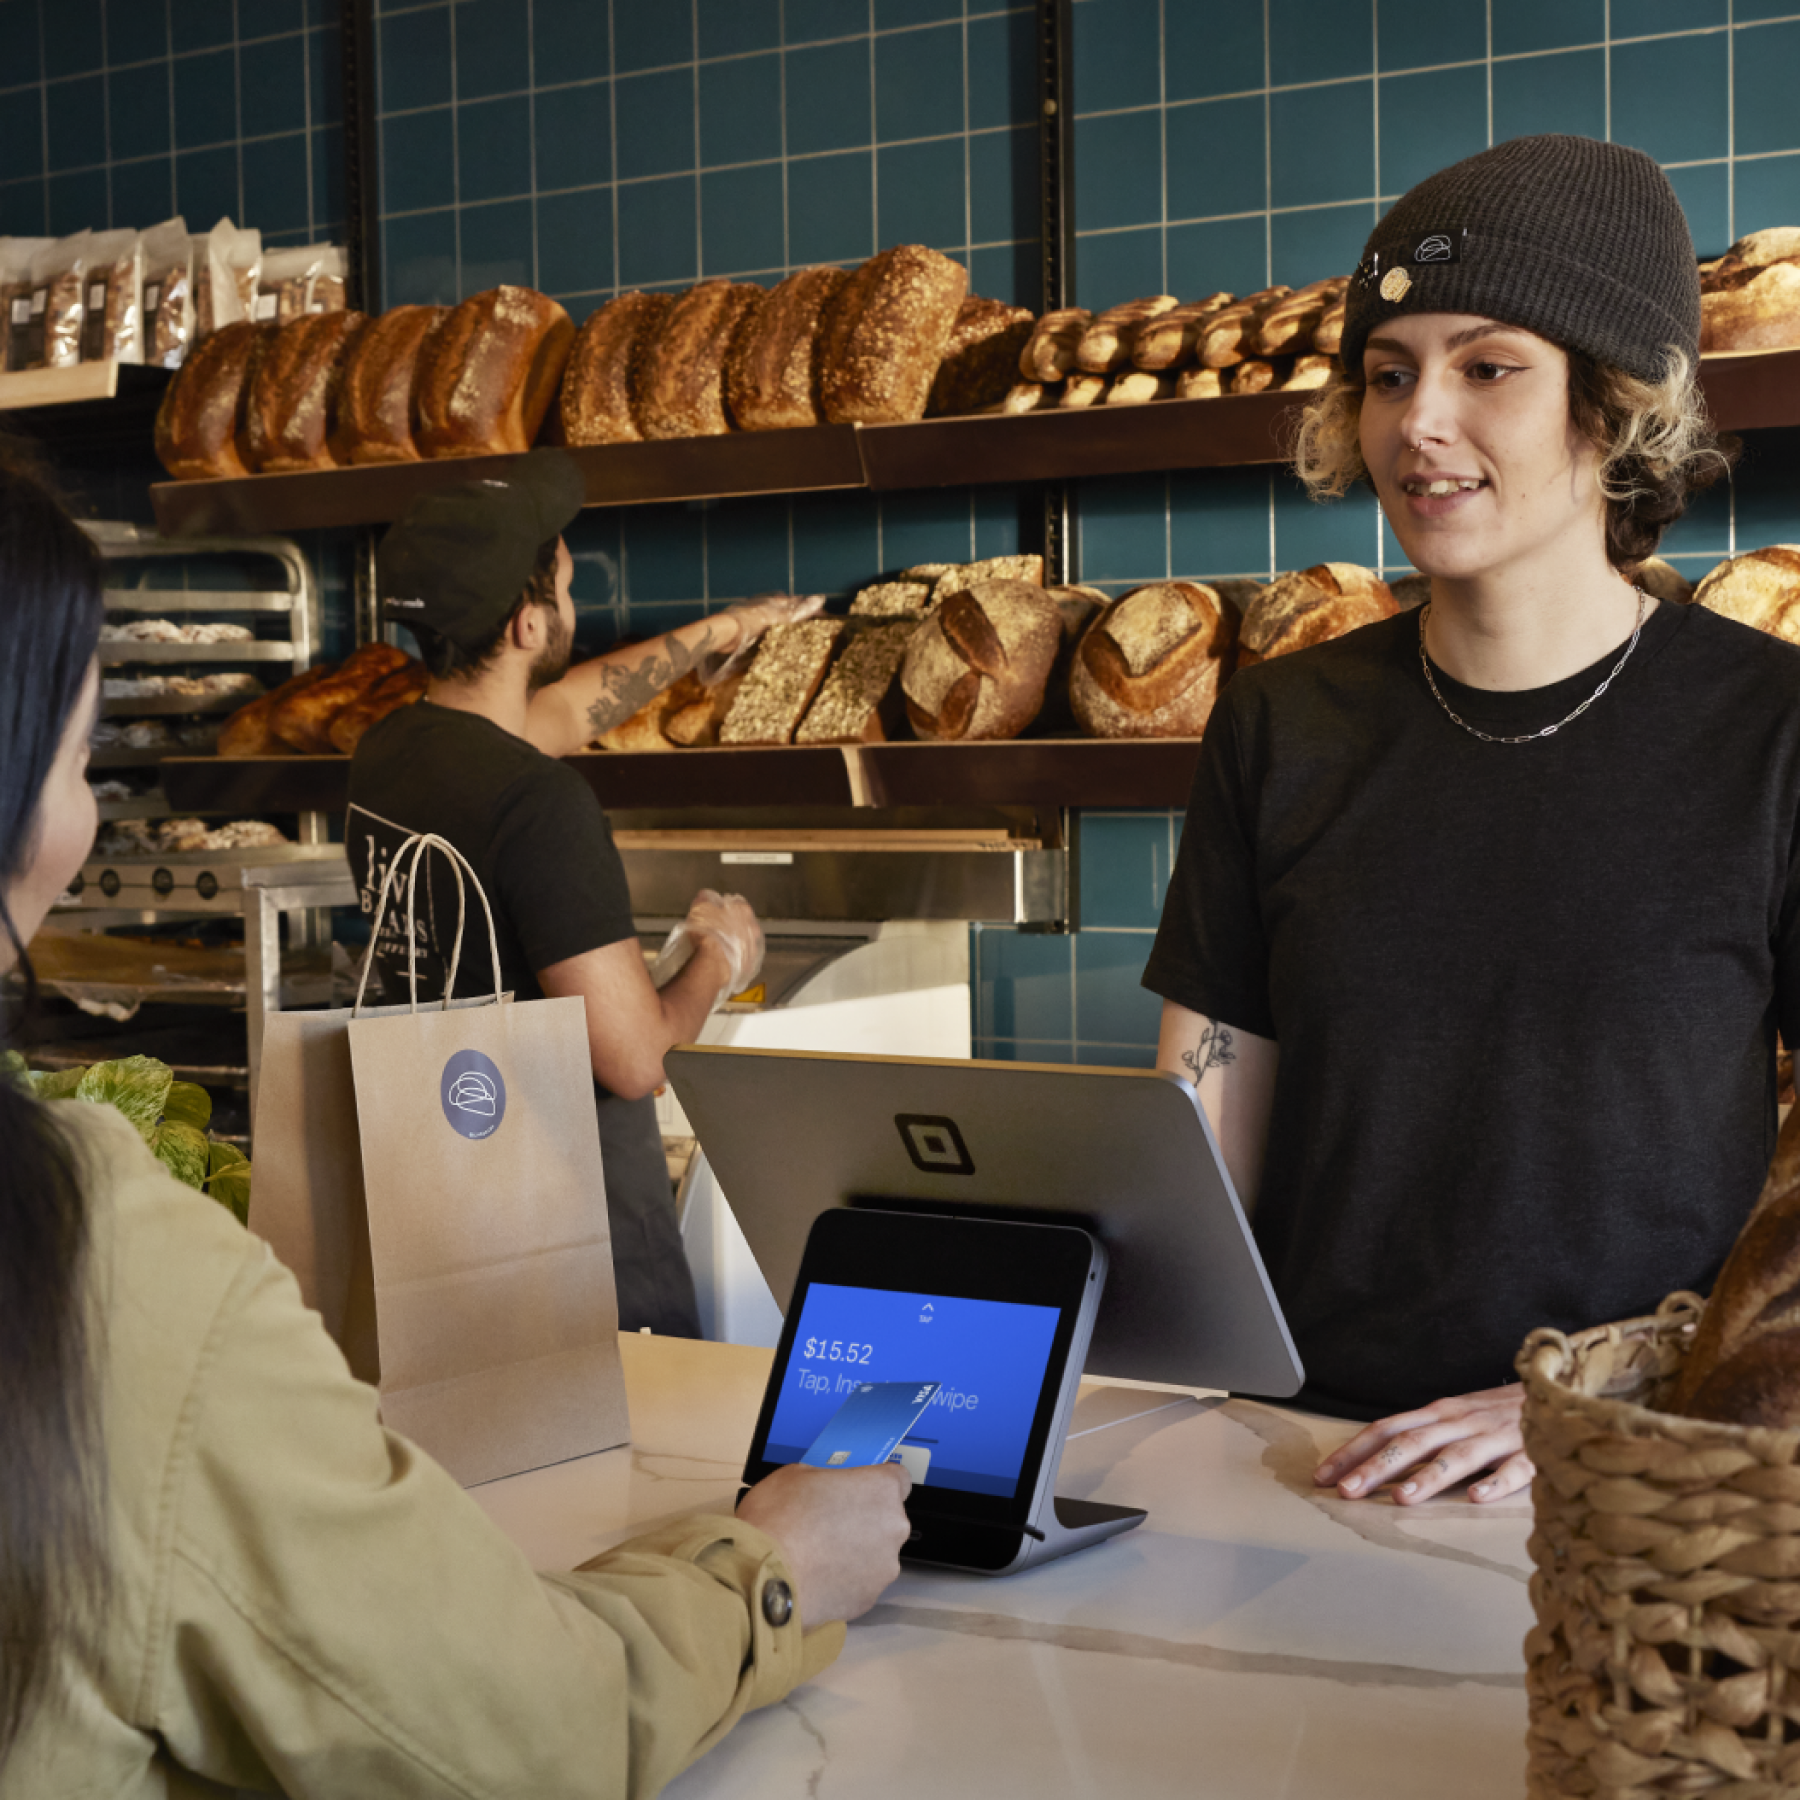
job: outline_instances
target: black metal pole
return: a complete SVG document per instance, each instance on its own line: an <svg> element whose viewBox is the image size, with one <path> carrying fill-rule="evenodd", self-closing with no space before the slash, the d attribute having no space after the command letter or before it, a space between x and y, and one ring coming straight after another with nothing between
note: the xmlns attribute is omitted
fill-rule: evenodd
<svg viewBox="0 0 1800 1800"><path fill-rule="evenodd" d="M1073 129L1071 0L1038 0L1036 15L1037 46L1040 276L1040 312L1050 312L1070 305L1074 288L1075 222L1072 145ZM1047 584L1057 585L1076 579L1070 495L1065 483L1046 483L1041 495L1041 538Z"/></svg>
<svg viewBox="0 0 1800 1800"><path fill-rule="evenodd" d="M341 28L347 301L351 307L373 313L381 304L380 200L374 0L345 0ZM354 636L358 645L379 641L385 636L374 575L376 532L367 526L357 531L354 550Z"/></svg>

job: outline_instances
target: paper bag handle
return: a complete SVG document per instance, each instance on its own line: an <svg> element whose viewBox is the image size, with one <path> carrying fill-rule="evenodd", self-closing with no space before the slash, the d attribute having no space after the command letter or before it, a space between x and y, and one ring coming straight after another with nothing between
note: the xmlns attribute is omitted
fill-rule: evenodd
<svg viewBox="0 0 1800 1800"><path fill-rule="evenodd" d="M424 833L407 836L394 854L385 873L372 926L370 951L364 962L352 1016L360 1014L388 900L402 861L411 853L407 874L408 987L411 1012L418 1012L416 952L416 887L419 864L426 852L435 848L447 856L458 887L458 922L446 974L441 1010L449 1010L460 963L466 911L465 870L483 907L489 939L495 1004L502 1002L502 976L493 914L485 890L473 867L455 846L438 834Z"/></svg>

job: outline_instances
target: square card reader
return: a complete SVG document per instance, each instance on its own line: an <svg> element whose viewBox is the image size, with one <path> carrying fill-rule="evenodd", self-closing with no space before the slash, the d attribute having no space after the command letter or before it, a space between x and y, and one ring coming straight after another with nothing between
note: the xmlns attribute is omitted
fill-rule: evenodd
<svg viewBox="0 0 1800 1800"><path fill-rule="evenodd" d="M1055 1480L1105 1279L1107 1252L1092 1234L1075 1226L860 1208L827 1210L812 1225L743 1477L751 1485L784 1464L801 1462L840 1409L874 1384L936 1384L935 1394L887 1459L906 1465L915 1483L906 1505L914 1527L907 1560L995 1575L1011 1573L1127 1531L1145 1518L1144 1510L1054 1496Z"/></svg>

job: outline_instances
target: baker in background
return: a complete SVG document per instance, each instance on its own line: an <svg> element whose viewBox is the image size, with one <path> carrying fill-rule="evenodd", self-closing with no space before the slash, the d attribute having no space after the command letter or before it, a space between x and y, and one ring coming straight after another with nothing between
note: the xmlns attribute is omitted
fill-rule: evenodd
<svg viewBox="0 0 1800 1800"><path fill-rule="evenodd" d="M581 508L582 480L568 456L548 449L521 458L506 478L464 482L420 498L385 536L376 563L384 616L412 630L432 677L424 699L385 718L361 739L352 762L345 846L366 915L371 917L392 855L410 833L440 834L469 860L493 903L505 987L519 999L578 995L585 1001L622 1329L700 1336L692 1279L680 1243L652 1092L663 1083L663 1055L674 1044L695 1040L715 1005L753 980L763 954L762 930L743 899L702 891L688 914L693 956L661 990L652 985L635 932L626 877L605 816L587 783L559 760L626 719L687 672L817 605L784 597L738 606L573 667L572 558L560 535ZM441 997L457 919L456 882L442 858L433 858L416 910L419 994ZM392 904L371 953L384 1000L404 1000L408 975L406 908ZM491 989L486 953L464 957L455 982L458 997Z"/></svg>

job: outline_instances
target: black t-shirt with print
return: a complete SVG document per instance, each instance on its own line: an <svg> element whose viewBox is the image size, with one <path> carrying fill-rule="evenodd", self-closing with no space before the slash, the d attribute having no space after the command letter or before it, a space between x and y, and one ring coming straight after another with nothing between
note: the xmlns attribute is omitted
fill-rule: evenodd
<svg viewBox="0 0 1800 1800"><path fill-rule="evenodd" d="M469 860L493 904L503 989L522 1001L543 997L536 972L579 954L635 938L629 889L607 820L592 791L573 770L483 717L421 701L381 720L361 739L352 763L345 846L364 914L372 923L382 882L399 844L415 831L441 835ZM646 1325L662 1335L699 1335L693 1287L676 1226L666 1162L652 1099L626 1100L595 1084L621 1327L630 1331ZM457 927L457 884L443 855L428 852L412 918L420 999L441 999ZM409 991L407 916L402 879L397 878L373 953L371 980L385 1003L405 1002ZM458 998L493 992L492 958L479 901L470 893L455 986Z"/></svg>
<svg viewBox="0 0 1800 1800"><path fill-rule="evenodd" d="M1370 1417L1513 1379L1512 1358L1532 1327L1577 1328L1648 1312L1672 1289L1708 1290L1759 1189L1774 1142L1774 1036L1800 1042L1800 650L1695 607L1660 606L1621 675L1591 710L1551 737L1517 745L1480 742L1447 718L1424 682L1416 613L1241 671L1224 690L1205 737L1173 878L1144 984L1163 997L1280 1046L1268 1154L1253 1228L1307 1369L1306 1402L1347 1417ZM1570 712L1616 662L1618 652L1568 680L1530 692L1483 692L1436 674L1450 708L1493 735L1530 733Z"/></svg>

